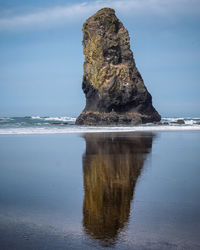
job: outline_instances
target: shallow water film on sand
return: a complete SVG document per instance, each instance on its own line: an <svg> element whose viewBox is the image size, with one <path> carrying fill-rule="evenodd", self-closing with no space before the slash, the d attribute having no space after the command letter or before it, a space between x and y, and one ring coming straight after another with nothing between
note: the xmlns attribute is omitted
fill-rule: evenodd
<svg viewBox="0 0 200 250"><path fill-rule="evenodd" d="M0 135L0 250L40 249L48 250L63 249L200 249L200 243L199 235L200 229L200 184L199 180L200 172L200 131L152 131L150 132L127 132L59 134L36 134Z"/></svg>

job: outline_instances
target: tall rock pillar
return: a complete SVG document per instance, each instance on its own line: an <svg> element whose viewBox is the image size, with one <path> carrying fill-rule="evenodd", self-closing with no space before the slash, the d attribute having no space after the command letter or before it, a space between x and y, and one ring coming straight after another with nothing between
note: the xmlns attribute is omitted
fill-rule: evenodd
<svg viewBox="0 0 200 250"><path fill-rule="evenodd" d="M77 119L75 124L82 125L100 125L123 124L137 124L160 121L161 117L152 105L152 97L145 86L142 78L136 66L130 46L130 40L128 32L120 21L116 16L114 10L109 8L105 8L100 10L88 19L86 21L83 26L83 49L85 57L82 87L86 97L86 105L83 111Z"/></svg>

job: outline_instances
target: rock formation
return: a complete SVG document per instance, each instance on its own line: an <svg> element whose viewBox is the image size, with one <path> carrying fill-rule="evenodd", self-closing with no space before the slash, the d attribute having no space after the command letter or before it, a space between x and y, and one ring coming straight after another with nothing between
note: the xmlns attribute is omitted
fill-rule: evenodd
<svg viewBox="0 0 200 250"><path fill-rule="evenodd" d="M97 125L120 124L136 124L160 121L160 116L152 105L152 98L146 87L140 74L136 67L132 52L130 48L130 40L128 32L120 21L116 16L114 10L109 8L105 8L100 10L86 21L83 26L83 46L85 58L84 67L84 73L82 85L82 88L86 96L86 104L85 108L81 114L76 120L76 124L83 125Z"/></svg>

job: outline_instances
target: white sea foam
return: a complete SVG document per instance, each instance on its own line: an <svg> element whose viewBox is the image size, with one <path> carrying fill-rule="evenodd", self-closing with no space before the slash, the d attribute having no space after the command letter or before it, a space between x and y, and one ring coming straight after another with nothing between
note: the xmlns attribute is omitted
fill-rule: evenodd
<svg viewBox="0 0 200 250"><path fill-rule="evenodd" d="M39 120L50 121L54 121L67 122L72 121L72 122L76 120L76 118L70 117L44 117L36 116L32 116L31 119L36 120L34 119Z"/></svg>
<svg viewBox="0 0 200 250"><path fill-rule="evenodd" d="M171 123L175 123L179 120L184 120L185 124L188 125L194 125L198 122L200 122L200 118L193 118L189 117L183 118L184 117L181 117L177 118L162 118L162 121L165 122ZM177 125L179 125L178 123Z"/></svg>
<svg viewBox="0 0 200 250"><path fill-rule="evenodd" d="M32 116L29 118L34 119L38 119L36 120L41 119L43 119L39 116Z"/></svg>
<svg viewBox="0 0 200 250"><path fill-rule="evenodd" d="M165 131L200 131L200 126L198 125L194 126L187 126L181 125L183 126L143 126L123 127L95 127L77 126L73 126L62 128L14 128L0 129L0 135L27 134L58 134L79 133L91 133L112 132L134 132Z"/></svg>
<svg viewBox="0 0 200 250"><path fill-rule="evenodd" d="M6 117L0 117L0 122L4 122L14 120L12 118Z"/></svg>
<svg viewBox="0 0 200 250"><path fill-rule="evenodd" d="M77 118L69 117L48 117L43 119L46 121L62 121L64 122L67 121L65 122L70 121L75 121L76 119Z"/></svg>
<svg viewBox="0 0 200 250"><path fill-rule="evenodd" d="M188 125L192 125L196 123L194 120L185 120L185 124Z"/></svg>

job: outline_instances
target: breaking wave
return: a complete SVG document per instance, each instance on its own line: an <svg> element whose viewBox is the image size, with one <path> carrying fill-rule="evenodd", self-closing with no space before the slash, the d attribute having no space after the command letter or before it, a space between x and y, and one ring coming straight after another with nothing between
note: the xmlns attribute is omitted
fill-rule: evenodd
<svg viewBox="0 0 200 250"><path fill-rule="evenodd" d="M65 122L74 121L75 123L76 118L70 117L46 117L34 116L29 117L34 120L38 120L51 121L61 121Z"/></svg>

